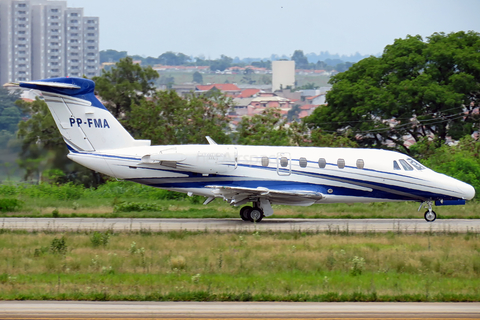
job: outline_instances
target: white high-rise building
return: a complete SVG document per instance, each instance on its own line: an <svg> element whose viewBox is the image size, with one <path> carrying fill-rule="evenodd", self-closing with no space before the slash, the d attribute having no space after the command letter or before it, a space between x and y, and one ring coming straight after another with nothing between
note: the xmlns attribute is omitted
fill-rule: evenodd
<svg viewBox="0 0 480 320"><path fill-rule="evenodd" d="M99 17L83 17L83 69L83 74L90 78L94 76L99 74L100 70L99 65L100 67L99 41Z"/></svg>
<svg viewBox="0 0 480 320"><path fill-rule="evenodd" d="M272 61L272 92L284 89L288 87L295 88L295 61L286 61L283 60L279 61Z"/></svg>
<svg viewBox="0 0 480 320"><path fill-rule="evenodd" d="M0 83L31 80L64 76L75 76L80 77L84 75L90 78L99 75L99 17L84 17L82 8L68 8L66 1L28 0L0 0Z"/></svg>

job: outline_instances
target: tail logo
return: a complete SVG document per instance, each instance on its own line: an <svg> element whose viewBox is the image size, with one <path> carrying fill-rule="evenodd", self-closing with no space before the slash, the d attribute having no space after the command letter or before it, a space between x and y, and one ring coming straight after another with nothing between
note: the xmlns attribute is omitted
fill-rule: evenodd
<svg viewBox="0 0 480 320"><path fill-rule="evenodd" d="M79 127L83 125L88 125L89 128L110 128L110 126L107 121L107 119L94 119L88 118L84 120L80 118L75 118L71 117L73 118L69 118L70 124L72 128L75 124Z"/></svg>

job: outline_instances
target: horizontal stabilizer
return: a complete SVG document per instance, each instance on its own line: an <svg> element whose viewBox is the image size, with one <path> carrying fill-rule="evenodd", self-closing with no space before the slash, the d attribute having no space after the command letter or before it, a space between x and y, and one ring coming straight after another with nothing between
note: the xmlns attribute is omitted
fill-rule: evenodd
<svg viewBox="0 0 480 320"><path fill-rule="evenodd" d="M50 87L68 89L80 89L81 87L77 85L68 83L55 82L39 81L23 81L25 82L20 82L19 85L23 87L26 87L26 85L30 85L46 87Z"/></svg>

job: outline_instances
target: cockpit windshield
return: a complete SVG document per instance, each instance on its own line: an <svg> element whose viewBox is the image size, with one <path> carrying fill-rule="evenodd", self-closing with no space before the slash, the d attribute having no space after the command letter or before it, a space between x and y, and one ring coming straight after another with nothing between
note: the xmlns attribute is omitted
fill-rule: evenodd
<svg viewBox="0 0 480 320"><path fill-rule="evenodd" d="M401 159L395 160L393 162L393 166L394 170L402 170L402 168L406 171L413 171L414 169L419 170L423 170L427 168L421 164L417 161L411 158L406 158L408 159Z"/></svg>
<svg viewBox="0 0 480 320"><path fill-rule="evenodd" d="M414 168L418 170L422 170L426 169L426 167L422 165L422 164L415 160L411 158L407 158L407 160Z"/></svg>

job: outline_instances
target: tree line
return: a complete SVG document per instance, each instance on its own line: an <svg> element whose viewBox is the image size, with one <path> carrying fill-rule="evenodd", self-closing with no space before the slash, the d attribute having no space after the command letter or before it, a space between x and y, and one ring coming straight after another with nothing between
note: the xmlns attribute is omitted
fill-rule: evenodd
<svg viewBox="0 0 480 320"><path fill-rule="evenodd" d="M219 59L207 59L203 56L195 57L191 57L182 53L178 53L170 51L164 53L156 57L144 57L137 55L129 56L126 51L118 51L109 49L100 52L100 62L118 62L122 59L129 57L134 60L141 61L143 66L153 66L159 64L173 66L209 66L211 71L223 71L233 66L244 67L251 65L252 67L271 69L272 60L266 59L245 59L241 60L237 58L232 58L222 54ZM330 71L334 70L342 72L348 69L353 63L349 62L345 62L340 59L327 59L323 61L318 60L314 62L309 62L308 58L310 55L305 55L302 50L295 50L292 56L283 58L292 60L296 62L296 68L299 69L325 70Z"/></svg>
<svg viewBox="0 0 480 320"><path fill-rule="evenodd" d="M332 90L327 93L328 105L316 108L312 115L300 121L289 123L279 110L269 109L262 114L243 118L233 132L229 115L233 107L232 99L214 90L205 94L181 97L174 91L157 91L153 83L160 76L151 67L134 64L131 57L125 57L110 70L95 78L97 92L107 107L137 139L151 139L153 144L165 144L206 143L205 136L209 135L219 143L226 144L278 145L385 148L396 149L418 159L433 169L450 175L480 188L480 142L473 138L480 127L479 107L480 97L480 35L474 32L459 32L447 34L436 33L424 40L419 35L397 40L386 48L380 57L369 57L354 64L350 69L331 78ZM19 161L27 175L46 169L56 169L59 176L54 178L95 185L102 182L102 178L66 159L67 150L44 102L37 99L33 104L18 100L16 104L30 118L20 121L18 135L22 140L22 147ZM408 140L413 140L414 146L407 147Z"/></svg>

